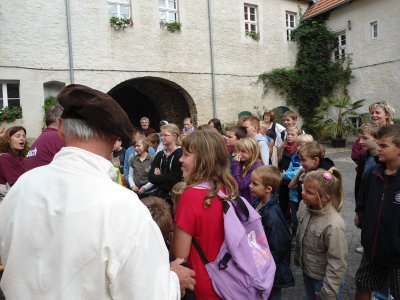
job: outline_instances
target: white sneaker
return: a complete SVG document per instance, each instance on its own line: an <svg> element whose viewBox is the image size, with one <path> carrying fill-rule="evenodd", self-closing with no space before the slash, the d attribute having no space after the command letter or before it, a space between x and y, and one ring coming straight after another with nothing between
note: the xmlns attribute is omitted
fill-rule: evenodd
<svg viewBox="0 0 400 300"><path fill-rule="evenodd" d="M364 248L361 246L356 248L356 252L361 253L365 252L364 251Z"/></svg>

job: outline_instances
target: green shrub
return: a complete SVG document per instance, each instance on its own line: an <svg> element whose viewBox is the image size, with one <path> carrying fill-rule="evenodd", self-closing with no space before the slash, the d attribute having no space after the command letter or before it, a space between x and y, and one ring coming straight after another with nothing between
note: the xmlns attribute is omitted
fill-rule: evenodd
<svg viewBox="0 0 400 300"><path fill-rule="evenodd" d="M53 106L59 104L58 100L56 100L58 99L52 96L50 96L48 97L44 100L44 105L43 107L45 111L46 111L49 106Z"/></svg>
<svg viewBox="0 0 400 300"><path fill-rule="evenodd" d="M334 61L330 58L335 47L335 34L327 27L323 18L315 19L302 20L297 28L293 31L292 35L299 47L297 55L296 64L293 68L277 68L259 75L258 82L262 82L264 86L264 92L267 93L270 88L275 88L280 94L285 96L287 104L296 108L304 121L304 129L312 134L316 132L313 127L312 119L315 114L315 108L320 106L323 97L332 97L334 91L338 91L346 96L348 92L346 88L352 78L349 59Z"/></svg>

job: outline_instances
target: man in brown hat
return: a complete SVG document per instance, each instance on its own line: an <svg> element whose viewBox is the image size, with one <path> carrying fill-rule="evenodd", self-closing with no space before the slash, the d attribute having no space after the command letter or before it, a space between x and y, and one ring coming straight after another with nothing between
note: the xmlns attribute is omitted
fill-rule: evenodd
<svg viewBox="0 0 400 300"><path fill-rule="evenodd" d="M115 170L109 159L117 137L130 137L133 129L125 112L109 95L82 85L69 85L60 92L58 99L64 110L58 122L58 130L66 145L56 155L49 165L31 170L18 180L0 206L0 255L5 266L1 286L7 299L179 299L180 289L194 288L193 271L181 266L182 259L169 264L168 252L159 229L147 209L133 192L113 182Z"/></svg>

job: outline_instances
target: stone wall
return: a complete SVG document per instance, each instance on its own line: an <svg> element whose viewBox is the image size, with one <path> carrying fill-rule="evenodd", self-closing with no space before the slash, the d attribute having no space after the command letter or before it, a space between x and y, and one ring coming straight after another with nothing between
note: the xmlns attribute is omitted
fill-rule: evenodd
<svg viewBox="0 0 400 300"><path fill-rule="evenodd" d="M216 111L213 112L210 51L207 1L179 1L180 20L183 24L181 32L172 33L159 27L158 1L132 1L132 17L135 24L124 31L116 31L108 25L107 2L94 0L84 1L70 0L71 11L72 41L75 83L80 83L108 92L118 85L130 80L147 76L171 81L176 89L185 91L187 104L197 123L204 123L215 115L222 120L233 120L241 110L253 110L254 106L276 107L285 103L279 95L271 93L263 97L262 86L254 84L259 74L277 67L292 66L295 60L296 43L286 41L285 11L298 13L300 6L304 12L307 2L294 0L272 0L267 2L260 0L245 1L258 6L260 41L255 41L244 35L243 6L245 2L226 0L212 1L213 39L214 43ZM0 80L19 80L21 103L24 114L24 124L28 128L28 137L39 136L42 125L44 92L42 84L53 81L70 84L65 0L43 1L28 1L16 0L0 2L0 34L3 38L0 47ZM160 113L173 119L178 117L179 109L168 113L168 106L159 104ZM152 98L165 99L159 103L167 103L168 95L156 96Z"/></svg>
<svg viewBox="0 0 400 300"><path fill-rule="evenodd" d="M397 29L400 28L400 2L397 0L383 0L379 1L369 0L354 1L349 4L335 10L331 14L327 23L330 28L336 32L346 32L346 53L349 54L352 61L351 67L353 71L354 78L349 86L349 94L355 100L366 99L366 104L363 110L367 112L368 105L375 102L384 100L394 106L397 113L397 117L399 117L400 105L399 99L400 89L400 31ZM370 23L376 21L378 24L378 38L374 39L371 38L371 28Z"/></svg>

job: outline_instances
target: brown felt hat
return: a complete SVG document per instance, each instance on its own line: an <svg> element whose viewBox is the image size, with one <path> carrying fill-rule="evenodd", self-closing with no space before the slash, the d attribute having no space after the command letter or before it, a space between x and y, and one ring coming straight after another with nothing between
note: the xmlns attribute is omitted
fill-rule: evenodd
<svg viewBox="0 0 400 300"><path fill-rule="evenodd" d="M132 135L133 127L126 113L114 99L109 95L102 92L83 85L76 84L72 84L67 86L59 93L58 98L59 102L64 109L61 118L64 119L78 119L85 120L90 127L107 135L115 135L124 138L130 139Z"/></svg>

